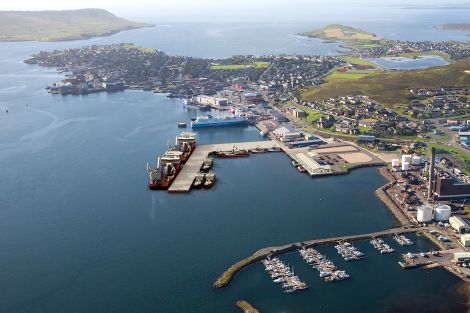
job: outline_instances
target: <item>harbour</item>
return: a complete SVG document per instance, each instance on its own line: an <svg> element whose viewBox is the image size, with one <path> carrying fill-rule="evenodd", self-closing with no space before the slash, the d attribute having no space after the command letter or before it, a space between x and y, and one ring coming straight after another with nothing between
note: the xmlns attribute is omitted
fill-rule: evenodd
<svg viewBox="0 0 470 313"><path fill-rule="evenodd" d="M265 149L276 147L278 145L271 141L256 141L252 142L230 143L217 144L198 145L195 150L178 175L173 183L167 191L175 193L188 192L190 191L196 177L208 156L217 151L229 151L235 147L242 150L250 150L258 148Z"/></svg>
<svg viewBox="0 0 470 313"><path fill-rule="evenodd" d="M313 181L290 166L291 159L283 153L267 153L259 157L214 160L214 170L222 180L215 192L195 192L184 196L147 190L144 164L166 150L166 142L180 132L176 125L193 117L177 99L168 99L164 96L128 90L114 94L90 94L78 97L50 98L42 88L60 78L54 73L24 66L18 56L29 55L37 50L37 43L6 44L17 47L10 56L4 51L6 62L0 82L3 87L0 99L10 112L8 118L2 117L0 164L4 170L4 179L1 184L1 227L5 239L1 243L0 273L3 278L0 310L11 312L51 311L116 312L188 312L235 311L234 302L246 298L264 313L278 311L308 313L312 311L343 312L351 311L372 312L403 311L424 312L465 312L464 298L448 292L458 286L458 279L439 268L429 273L420 270L404 271L397 265L398 255L432 249L427 239L407 234L415 244L402 247L392 242L397 251L386 256L380 254L367 242L355 241L354 245L369 257L356 262L344 262L331 245L320 245L314 247L352 277L344 282L327 284L295 253L280 255L280 260L295 267L295 272L310 288L303 292L285 294L268 278L259 262L238 273L234 283L223 291L211 289L211 281L235 260L242 258L246 253L267 245L275 247L304 238L340 237L345 234L361 234L394 227L393 215L372 193L385 182L374 167L359 169L346 176L318 177ZM228 142L235 143L260 140L257 128L198 131L198 145ZM144 36L150 31L144 30L78 43L40 43L46 50L98 42L139 41L145 46L152 42ZM187 29L187 25L159 29L152 39L159 47L176 53L185 53L188 45L174 46L175 39L161 34L168 31L172 35ZM200 35L187 38L197 55L207 56L207 46L199 45ZM313 44L307 39L300 39L296 46L285 45L283 49L310 52ZM241 52L231 45L222 45L210 52L222 56ZM274 170L282 179L275 182L264 174ZM6 96L6 88L13 84L20 87ZM246 51L260 52L250 44ZM299 186L286 193L286 186ZM323 48L334 53L335 48Z"/></svg>

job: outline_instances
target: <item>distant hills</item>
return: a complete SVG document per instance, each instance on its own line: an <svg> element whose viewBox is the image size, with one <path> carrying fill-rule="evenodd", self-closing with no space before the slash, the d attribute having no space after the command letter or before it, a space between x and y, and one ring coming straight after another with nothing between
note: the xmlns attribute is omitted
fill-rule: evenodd
<svg viewBox="0 0 470 313"><path fill-rule="evenodd" d="M381 39L374 34L355 28L338 24L332 24L327 26L313 31L301 33L300 35L318 38L326 40L344 41L348 42L367 41L373 41Z"/></svg>
<svg viewBox="0 0 470 313"><path fill-rule="evenodd" d="M130 21L120 18L105 10L101 9L80 9L78 10L48 11L0 11L0 41L58 41L84 39L93 37L110 35L121 31L152 26L149 24Z"/></svg>
<svg viewBox="0 0 470 313"><path fill-rule="evenodd" d="M441 24L436 27L443 29L456 30L457 30L470 32L470 23L448 23L444 24Z"/></svg>

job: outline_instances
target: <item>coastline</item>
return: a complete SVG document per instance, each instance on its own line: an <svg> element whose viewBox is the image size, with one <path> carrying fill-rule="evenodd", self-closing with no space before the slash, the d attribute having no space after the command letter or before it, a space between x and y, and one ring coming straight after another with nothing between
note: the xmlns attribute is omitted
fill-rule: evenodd
<svg viewBox="0 0 470 313"><path fill-rule="evenodd" d="M107 37L121 32L139 29L144 28L150 28L156 26L152 24L146 24L141 26L130 26L120 29L112 30L100 33L92 34L91 33L87 34L83 34L75 35L64 37L52 37L47 39L39 38L34 38L28 39L20 38L13 36L9 38L0 37L0 42L59 42L63 42L79 40L85 40L100 37Z"/></svg>
<svg viewBox="0 0 470 313"><path fill-rule="evenodd" d="M375 191L375 195L386 205L392 214L395 218L399 225L403 226L412 222L408 218L399 208L386 192L392 185L396 181L394 177L389 173L386 166L385 166L378 169L379 173L388 180L388 183L380 187Z"/></svg>

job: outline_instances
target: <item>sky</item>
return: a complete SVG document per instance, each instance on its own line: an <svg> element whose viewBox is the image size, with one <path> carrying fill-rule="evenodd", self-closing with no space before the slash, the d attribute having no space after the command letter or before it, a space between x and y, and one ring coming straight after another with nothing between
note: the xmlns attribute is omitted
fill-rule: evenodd
<svg viewBox="0 0 470 313"><path fill-rule="evenodd" d="M344 0L99 0L81 0L77 1L51 0L0 0L0 10L56 10L90 8L103 8L119 16L127 18L140 18L149 19L156 18L164 20L170 20L174 18L204 19L209 17L217 19L229 19L235 15L253 18L287 17L293 19L296 15L300 18L308 18L309 11L314 12L320 9L334 9L339 8L343 9L348 8L355 9L366 6L440 6L449 5L454 6L470 5L469 0Z"/></svg>

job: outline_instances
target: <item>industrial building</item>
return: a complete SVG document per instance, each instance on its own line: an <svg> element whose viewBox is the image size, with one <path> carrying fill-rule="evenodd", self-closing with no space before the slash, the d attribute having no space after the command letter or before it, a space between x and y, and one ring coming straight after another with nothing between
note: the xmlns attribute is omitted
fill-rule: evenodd
<svg viewBox="0 0 470 313"><path fill-rule="evenodd" d="M449 222L451 226L451 227L459 233L464 233L469 231L470 229L470 228L469 224L460 217L456 216L452 216L449 218Z"/></svg>
<svg viewBox="0 0 470 313"><path fill-rule="evenodd" d="M459 253L454 253L454 256L453 261L456 262L466 262L470 261L470 252L457 252Z"/></svg>
<svg viewBox="0 0 470 313"><path fill-rule="evenodd" d="M470 197L470 184L466 183L459 182L454 179L450 177L439 177L436 179L435 192L439 199L463 198Z"/></svg>
<svg viewBox="0 0 470 313"><path fill-rule="evenodd" d="M332 171L331 166L327 165L321 165L312 157L316 154L312 152L312 155L308 155L303 153L298 153L295 158L298 163L304 167L311 176L322 174L332 173Z"/></svg>
<svg viewBox="0 0 470 313"><path fill-rule="evenodd" d="M227 98L223 98L210 96L205 95L195 96L195 101L199 103L200 104L205 105L218 106L216 107L227 106L228 104L228 100Z"/></svg>
<svg viewBox="0 0 470 313"><path fill-rule="evenodd" d="M361 144L367 144L374 143L376 138L374 137L376 136L368 135L358 135L358 143Z"/></svg>
<svg viewBox="0 0 470 313"><path fill-rule="evenodd" d="M291 127L285 126L278 128L273 132L276 137L280 140L284 142L288 142L296 140L302 138L302 134L295 129Z"/></svg>
<svg viewBox="0 0 470 313"><path fill-rule="evenodd" d="M465 234L461 236L460 240L461 244L465 247L470 247L470 234Z"/></svg>

